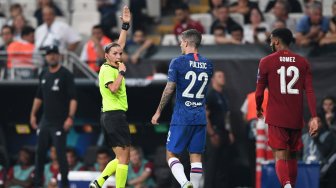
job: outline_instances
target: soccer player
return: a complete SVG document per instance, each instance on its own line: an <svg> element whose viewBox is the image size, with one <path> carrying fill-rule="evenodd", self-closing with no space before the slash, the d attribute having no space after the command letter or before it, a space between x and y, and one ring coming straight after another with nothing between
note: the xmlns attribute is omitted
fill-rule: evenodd
<svg viewBox="0 0 336 188"><path fill-rule="evenodd" d="M158 124L158 120L164 107L166 105L176 89L176 102L167 139L167 152L166 152L168 164L174 176L183 188L196 188L200 187L200 182L203 172L201 160L201 155L204 151L206 132L206 123L205 96L208 86L208 82L213 73L213 65L209 60L199 54L198 51L202 38L201 33L194 29L183 31L181 35L182 38L180 46L183 55L173 59L170 64L168 75L168 81L165 88L159 105L151 121L154 125ZM177 156L186 148L189 149L191 165L190 182L186 177L183 166Z"/></svg>
<svg viewBox="0 0 336 188"><path fill-rule="evenodd" d="M305 91L307 97L309 109L312 117L309 123L309 132L311 136L316 136L319 128L318 124L319 120L316 113L316 101L312 83L312 75L309 64L306 59L290 51L289 46L293 40L292 32L286 28L282 28L273 30L270 37L270 45L274 53L261 59L259 67L255 100L256 99L257 116L262 119L263 113L262 105L265 87L269 88L269 98L267 108L266 122L269 127L269 138L268 143L272 149L274 157L276 160L276 172L279 180L282 187L287 188L295 187L297 172L297 167L296 152L302 148L301 131L304 124L303 115L303 92Z"/></svg>
<svg viewBox="0 0 336 188"><path fill-rule="evenodd" d="M101 188L106 180L115 172L116 184L116 188L124 188L126 184L130 151L130 133L125 113L128 108L125 79L126 66L121 61L122 54L126 41L127 31L130 25L131 14L129 8L125 5L121 18L123 23L121 32L117 43L110 43L105 48L105 54L106 62L101 66L99 74L99 86L102 97L102 104L101 125L109 144L116 155L115 159L109 162L99 177L90 184L89 188Z"/></svg>

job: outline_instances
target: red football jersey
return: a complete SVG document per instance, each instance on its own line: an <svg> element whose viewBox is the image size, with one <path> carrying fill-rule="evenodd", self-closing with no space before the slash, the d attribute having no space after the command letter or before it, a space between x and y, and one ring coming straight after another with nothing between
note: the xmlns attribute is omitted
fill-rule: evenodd
<svg viewBox="0 0 336 188"><path fill-rule="evenodd" d="M312 117L316 117L316 101L312 83L312 76L310 66L306 59L298 55L287 50L281 50L265 57L261 59L259 66L256 93L256 98L257 110L261 108L264 90L267 86L269 90L269 97L267 109L266 123L270 125L294 129L300 129L304 126L303 113L303 92L305 91L307 96L308 104Z"/></svg>

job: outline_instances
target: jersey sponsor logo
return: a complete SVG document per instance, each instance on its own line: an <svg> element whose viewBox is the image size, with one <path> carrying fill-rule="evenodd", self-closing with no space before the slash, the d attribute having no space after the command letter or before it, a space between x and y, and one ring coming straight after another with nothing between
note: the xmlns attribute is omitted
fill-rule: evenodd
<svg viewBox="0 0 336 188"><path fill-rule="evenodd" d="M52 90L55 91L59 91L59 85L58 87L59 79L58 78L54 80L54 85L53 83Z"/></svg>
<svg viewBox="0 0 336 188"><path fill-rule="evenodd" d="M191 67L203 69L207 69L207 64L203 62L191 61L189 61L190 68Z"/></svg>
<svg viewBox="0 0 336 188"><path fill-rule="evenodd" d="M202 106L203 105L202 102L196 102L186 101L185 104L185 106L190 107L190 106L193 107Z"/></svg>

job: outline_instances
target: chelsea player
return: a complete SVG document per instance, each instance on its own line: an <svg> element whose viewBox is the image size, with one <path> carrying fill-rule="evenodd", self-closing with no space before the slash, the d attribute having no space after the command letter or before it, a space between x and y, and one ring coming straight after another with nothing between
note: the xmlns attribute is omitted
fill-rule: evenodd
<svg viewBox="0 0 336 188"><path fill-rule="evenodd" d="M210 61L198 53L198 48L201 44L202 36L196 29L185 30L181 35L181 46L182 55L176 58L171 61L168 73L168 81L162 95L160 103L151 121L154 125L158 124L158 120L164 107L166 105L176 89L176 102L167 139L167 150L166 154L168 164L174 176L183 188L199 188L203 172L201 158L205 148L206 132L206 121L205 94L207 90L209 81L213 73L213 66ZM181 154L186 147L190 154L191 169L189 182L184 172L184 168L176 155Z"/></svg>

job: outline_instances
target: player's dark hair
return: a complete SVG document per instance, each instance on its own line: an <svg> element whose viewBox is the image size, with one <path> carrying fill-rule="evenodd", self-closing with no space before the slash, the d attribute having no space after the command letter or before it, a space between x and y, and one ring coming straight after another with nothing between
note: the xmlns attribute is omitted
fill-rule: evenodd
<svg viewBox="0 0 336 188"><path fill-rule="evenodd" d="M118 43L114 42L110 43L109 44L105 46L104 51L105 53L109 53L111 48L116 47L121 47Z"/></svg>
<svg viewBox="0 0 336 188"><path fill-rule="evenodd" d="M279 29L274 29L271 34L272 34L272 37L276 37L280 39L282 42L284 44L288 46L293 42L294 42L294 38L292 33L289 29L285 28L277 28Z"/></svg>
<svg viewBox="0 0 336 188"><path fill-rule="evenodd" d="M35 29L33 27L29 26L25 26L22 30L22 31L21 35L24 36L28 35L35 32Z"/></svg>
<svg viewBox="0 0 336 188"><path fill-rule="evenodd" d="M94 29L99 29L103 30L103 26L100 24L96 24L98 25L95 25L91 28Z"/></svg>
<svg viewBox="0 0 336 188"><path fill-rule="evenodd" d="M14 28L13 27L8 25L4 25L1 30L1 32L5 29L9 29L13 35L14 31Z"/></svg>
<svg viewBox="0 0 336 188"><path fill-rule="evenodd" d="M202 40L202 36L200 32L195 29L191 29L187 30L181 33L182 39L188 41L189 43L190 44L196 48L198 48L200 45Z"/></svg>

